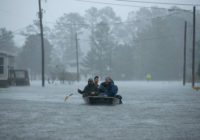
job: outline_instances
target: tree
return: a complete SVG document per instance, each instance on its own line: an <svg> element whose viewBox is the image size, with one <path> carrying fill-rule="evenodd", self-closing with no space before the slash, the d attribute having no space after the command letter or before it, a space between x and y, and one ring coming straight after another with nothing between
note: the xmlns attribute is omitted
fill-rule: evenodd
<svg viewBox="0 0 200 140"><path fill-rule="evenodd" d="M95 75L100 75L101 78L107 74L111 74L112 68L112 60L111 62L112 56L112 51L113 49L117 44L115 40L114 31L115 26L116 22L120 22L121 21L119 17L117 17L113 10L109 7L106 7L99 10L95 9L97 8L92 8L86 11L86 15L85 16L90 32L90 37L89 35L90 43L90 50L85 58L83 62L83 65L85 69L85 71L90 71L90 74Z"/></svg>
<svg viewBox="0 0 200 140"><path fill-rule="evenodd" d="M183 48L183 34L184 24L183 20L185 17L180 18L179 15L173 14L175 15L168 16L168 11L164 9L145 8L141 8L139 11L130 13L126 22L125 27L125 33L127 33L123 39L125 43L132 47L133 53L134 58L132 62L132 66L134 67L134 78L141 79L145 79L146 73L151 73L152 79L159 80L175 80L181 79L182 75L183 53L181 53Z"/></svg>
<svg viewBox="0 0 200 140"><path fill-rule="evenodd" d="M101 76L105 74L110 68L109 64L108 57L110 57L109 51L108 50L112 49L112 46L108 44L110 44L109 28L107 24L101 23L97 25L97 29L94 31L94 35L93 36L96 40L95 39L95 44L91 49L88 54L85 61L84 60L84 64L83 64L87 70L91 71L95 74L96 72L96 74Z"/></svg>
<svg viewBox="0 0 200 140"><path fill-rule="evenodd" d="M40 33L40 25L39 20L33 20L33 24L31 24L26 27L25 31L21 31L21 35L25 36L26 37L31 35L35 35ZM44 35L46 38L50 36L50 28L46 26L43 26Z"/></svg>
<svg viewBox="0 0 200 140"><path fill-rule="evenodd" d="M40 35L38 34L36 35L31 35L27 37L24 46L23 45L22 50L19 54L17 58L17 60L18 68L29 69L34 73L37 74L41 74L41 50L40 39ZM45 57L45 69L47 73L48 71L48 70L50 62L52 55L51 57L51 52L52 46L47 39L44 39Z"/></svg>
<svg viewBox="0 0 200 140"><path fill-rule="evenodd" d="M6 28L0 28L0 50L3 51L12 53L16 52L17 49L14 42L14 36L12 32L7 30Z"/></svg>
<svg viewBox="0 0 200 140"><path fill-rule="evenodd" d="M135 67L133 66L134 58L134 52L133 47L126 45L121 45L114 49L112 57L112 65L113 71L111 76L115 79L122 80L130 80L134 78Z"/></svg>
<svg viewBox="0 0 200 140"><path fill-rule="evenodd" d="M68 13L70 14L65 14L61 17L58 20L55 26L51 35L51 39L54 46L53 50L55 56L53 61L52 59L52 63L56 62L67 67L74 66L74 65L76 58L76 41L75 43L76 38L75 38L77 33L79 37L81 33L82 35L83 30L86 26L83 17L76 13ZM80 48L79 46L79 55L81 55Z"/></svg>

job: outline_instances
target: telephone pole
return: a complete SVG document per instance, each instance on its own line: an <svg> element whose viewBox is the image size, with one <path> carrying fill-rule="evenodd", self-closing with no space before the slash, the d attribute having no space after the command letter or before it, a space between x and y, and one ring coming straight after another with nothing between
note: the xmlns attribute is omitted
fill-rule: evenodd
<svg viewBox="0 0 200 140"><path fill-rule="evenodd" d="M41 1L42 0L38 0L39 8L39 13L40 27L41 42L41 52L42 58L41 56L42 60L42 87L46 86L45 85L45 77L44 62L44 44L43 33L43 29L42 16Z"/></svg>
<svg viewBox="0 0 200 140"><path fill-rule="evenodd" d="M78 46L78 40L77 33L75 34L76 44L76 53L77 67L77 80L78 82L80 77L79 70L79 59Z"/></svg>
<svg viewBox="0 0 200 140"><path fill-rule="evenodd" d="M196 26L195 21L196 23L196 8L194 5L193 10L193 41L192 56L192 87L196 86L195 85L195 36Z"/></svg>
<svg viewBox="0 0 200 140"><path fill-rule="evenodd" d="M187 21L185 21L184 28L184 58L183 71L183 84L185 87L186 75L186 50L187 36Z"/></svg>

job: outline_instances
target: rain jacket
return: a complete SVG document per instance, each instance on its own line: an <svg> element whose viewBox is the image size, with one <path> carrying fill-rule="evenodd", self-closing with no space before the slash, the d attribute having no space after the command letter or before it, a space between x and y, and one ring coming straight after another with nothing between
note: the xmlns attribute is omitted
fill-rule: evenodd
<svg viewBox="0 0 200 140"><path fill-rule="evenodd" d="M100 86L99 91L100 93L104 93L110 97L114 97L116 95L118 91L118 87L115 85L114 84L113 80L110 80L112 81L108 84L107 85L104 81Z"/></svg>
<svg viewBox="0 0 200 140"><path fill-rule="evenodd" d="M84 95L86 96L90 96L91 94L91 92L96 92L97 94L98 90L98 89L95 84L93 84L85 86L84 90L80 93L86 94Z"/></svg>

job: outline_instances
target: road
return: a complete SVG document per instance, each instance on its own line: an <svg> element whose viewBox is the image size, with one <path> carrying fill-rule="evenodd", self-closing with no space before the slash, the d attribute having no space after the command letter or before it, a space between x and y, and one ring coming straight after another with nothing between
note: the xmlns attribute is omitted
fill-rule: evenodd
<svg viewBox="0 0 200 140"><path fill-rule="evenodd" d="M18 87L4 88L0 89L0 140L83 140L200 140L200 91L191 90L191 84L187 84L184 88L181 84L181 82L153 82L131 81L129 82L116 82L119 88L119 92L123 97L123 104L114 106L91 106L84 103L80 95L75 92L78 87L83 88L85 83L83 82L71 84L62 84L48 85L44 88L41 87L39 82L32 82L30 87ZM65 96L71 93L76 93L65 102L64 101Z"/></svg>

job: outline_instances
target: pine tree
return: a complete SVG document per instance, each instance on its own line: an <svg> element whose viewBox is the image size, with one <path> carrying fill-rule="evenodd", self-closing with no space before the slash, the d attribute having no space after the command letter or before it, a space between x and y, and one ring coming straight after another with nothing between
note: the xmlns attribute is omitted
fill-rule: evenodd
<svg viewBox="0 0 200 140"><path fill-rule="evenodd" d="M90 50L82 63L86 72L88 72L93 75L98 75L101 77L105 76L111 73L112 69L111 61L112 57L112 51L117 45L116 40L114 34L115 27L115 23L121 21L119 17L116 16L113 10L109 7L106 7L99 10L95 9L97 8L92 8L86 11L86 21L88 25L90 32L90 38L89 36L90 44Z"/></svg>
<svg viewBox="0 0 200 140"><path fill-rule="evenodd" d="M14 41L14 36L12 32L7 30L6 28L0 28L0 50L3 51L11 53L16 53L17 48L16 47Z"/></svg>

